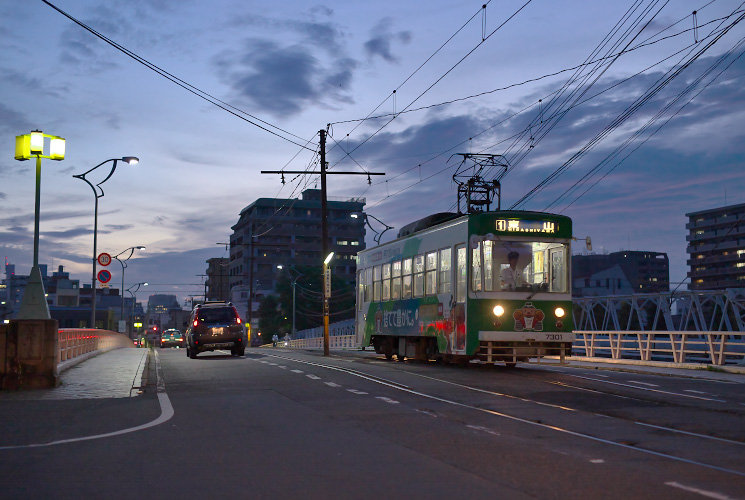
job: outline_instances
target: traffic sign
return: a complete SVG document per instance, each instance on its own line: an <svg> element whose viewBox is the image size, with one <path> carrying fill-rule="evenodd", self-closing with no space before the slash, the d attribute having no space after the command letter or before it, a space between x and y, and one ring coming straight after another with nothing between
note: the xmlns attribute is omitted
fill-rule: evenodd
<svg viewBox="0 0 745 500"><path fill-rule="evenodd" d="M107 266L111 263L112 259L112 257L107 253L100 253L98 257L98 263L102 266Z"/></svg>
<svg viewBox="0 0 745 500"><path fill-rule="evenodd" d="M110 281L112 277L111 272L107 270L100 270L98 274L98 280L102 283L106 283Z"/></svg>

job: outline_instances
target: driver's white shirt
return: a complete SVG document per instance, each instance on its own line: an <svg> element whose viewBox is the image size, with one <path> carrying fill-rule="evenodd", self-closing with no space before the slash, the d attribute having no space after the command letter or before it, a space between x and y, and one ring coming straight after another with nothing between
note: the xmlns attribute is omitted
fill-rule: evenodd
<svg viewBox="0 0 745 500"><path fill-rule="evenodd" d="M502 289L515 289L523 285L523 279L522 272L516 268L507 267L501 271L500 278L502 285Z"/></svg>

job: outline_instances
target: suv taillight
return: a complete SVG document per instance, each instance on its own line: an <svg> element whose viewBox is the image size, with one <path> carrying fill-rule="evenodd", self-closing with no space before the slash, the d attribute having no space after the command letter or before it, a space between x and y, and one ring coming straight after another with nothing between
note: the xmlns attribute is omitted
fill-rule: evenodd
<svg viewBox="0 0 745 500"><path fill-rule="evenodd" d="M193 322L193 326L195 327L198 327L199 325L199 318L197 317L196 316Z"/></svg>

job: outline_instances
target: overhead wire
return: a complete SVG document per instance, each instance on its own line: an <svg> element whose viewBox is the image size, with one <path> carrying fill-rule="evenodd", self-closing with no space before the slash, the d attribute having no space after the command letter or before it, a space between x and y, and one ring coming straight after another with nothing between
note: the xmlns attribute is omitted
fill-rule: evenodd
<svg viewBox="0 0 745 500"><path fill-rule="evenodd" d="M302 140L302 138L268 122L267 122L223 101L177 77L104 35L61 9L47 0L40 0L44 3L72 21L76 24L149 69L189 92L240 119L264 131L302 148L309 149L301 144L268 128L273 128L285 134ZM245 117L249 117L265 125L265 127Z"/></svg>

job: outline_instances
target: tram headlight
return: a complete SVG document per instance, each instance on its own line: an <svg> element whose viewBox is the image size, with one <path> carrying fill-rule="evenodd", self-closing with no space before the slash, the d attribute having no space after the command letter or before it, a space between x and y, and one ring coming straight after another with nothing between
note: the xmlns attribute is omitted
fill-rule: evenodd
<svg viewBox="0 0 745 500"><path fill-rule="evenodd" d="M504 308L500 305L496 305L493 310L494 315L498 317L504 316L503 315L505 311L504 310Z"/></svg>
<svg viewBox="0 0 745 500"><path fill-rule="evenodd" d="M560 318L564 316L565 312L563 308L559 307L558 306L555 310L555 313L556 317Z"/></svg>

